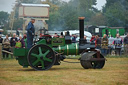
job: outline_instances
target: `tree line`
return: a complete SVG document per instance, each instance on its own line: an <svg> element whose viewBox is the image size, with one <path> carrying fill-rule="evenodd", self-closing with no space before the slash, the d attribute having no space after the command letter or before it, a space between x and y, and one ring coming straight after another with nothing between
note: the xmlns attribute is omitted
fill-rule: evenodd
<svg viewBox="0 0 128 85"><path fill-rule="evenodd" d="M19 4L22 3L33 3L38 4L36 3L49 4L50 6L50 14L49 19L50 20L46 21L49 26L49 30L77 30L78 28L78 17L80 17L81 16L86 18L85 21L85 25L91 25L102 26L119 27L123 27L128 24L128 1L126 0L106 0L106 2L105 6L103 6L102 10L99 10L96 8L97 0L71 0L68 2L63 1L59 0L47 0L40 2L40 0L16 0ZM22 28L22 20L18 18L18 5L15 10L15 15L14 26L13 30L14 29ZM9 15L9 14L5 12L0 12L0 24L8 24L6 23L9 19L8 17ZM6 15L1 13L5 13L7 14L6 18L4 15Z"/></svg>

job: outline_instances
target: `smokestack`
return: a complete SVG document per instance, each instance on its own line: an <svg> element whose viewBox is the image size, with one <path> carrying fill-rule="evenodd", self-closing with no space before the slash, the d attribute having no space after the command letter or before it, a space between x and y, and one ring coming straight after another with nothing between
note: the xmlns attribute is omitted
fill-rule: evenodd
<svg viewBox="0 0 128 85"><path fill-rule="evenodd" d="M80 38L79 43L80 45L85 44L84 35L84 21L85 17L79 17L79 28Z"/></svg>

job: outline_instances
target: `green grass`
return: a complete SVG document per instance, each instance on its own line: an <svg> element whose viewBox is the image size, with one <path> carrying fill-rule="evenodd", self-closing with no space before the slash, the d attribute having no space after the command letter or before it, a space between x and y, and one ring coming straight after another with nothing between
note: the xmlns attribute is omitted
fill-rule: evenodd
<svg viewBox="0 0 128 85"><path fill-rule="evenodd" d="M109 58L128 58L128 55L124 55L116 56L112 55L108 55L104 57Z"/></svg>
<svg viewBox="0 0 128 85"><path fill-rule="evenodd" d="M15 59L10 59L0 60L0 85L128 85L128 57L123 57L113 58L115 57L108 58L107 56L107 60L105 65L103 69L83 69L79 63L68 63L62 62L60 66L53 66L50 70L46 71L35 71L31 68L22 68ZM75 59L66 59L66 61L76 62L79 60Z"/></svg>

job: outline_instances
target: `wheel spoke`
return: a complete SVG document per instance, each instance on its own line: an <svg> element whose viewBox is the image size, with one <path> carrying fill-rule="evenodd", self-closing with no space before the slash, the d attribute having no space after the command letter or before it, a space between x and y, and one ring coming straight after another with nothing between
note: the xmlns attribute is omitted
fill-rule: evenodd
<svg viewBox="0 0 128 85"><path fill-rule="evenodd" d="M31 53L31 55L38 58L39 56L37 54Z"/></svg>
<svg viewBox="0 0 128 85"><path fill-rule="evenodd" d="M42 54L42 51L40 46L39 49L39 54Z"/></svg>
<svg viewBox="0 0 128 85"><path fill-rule="evenodd" d="M49 62L52 62L52 60L46 57L43 59Z"/></svg>
<svg viewBox="0 0 128 85"><path fill-rule="evenodd" d="M40 63L41 61L42 69L45 69L44 64L44 63L41 59Z"/></svg>
<svg viewBox="0 0 128 85"><path fill-rule="evenodd" d="M40 60L37 60L33 63L31 63L35 66L39 61Z"/></svg>
<svg viewBox="0 0 128 85"><path fill-rule="evenodd" d="M50 51L49 50L45 52L44 55L45 57Z"/></svg>

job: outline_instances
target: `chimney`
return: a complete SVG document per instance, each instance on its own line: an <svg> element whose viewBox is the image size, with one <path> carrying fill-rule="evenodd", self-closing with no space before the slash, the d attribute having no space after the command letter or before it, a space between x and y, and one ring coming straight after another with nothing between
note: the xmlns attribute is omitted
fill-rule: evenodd
<svg viewBox="0 0 128 85"><path fill-rule="evenodd" d="M84 35L84 21L85 17L79 17L79 28L80 38L79 43L80 45L85 44Z"/></svg>

